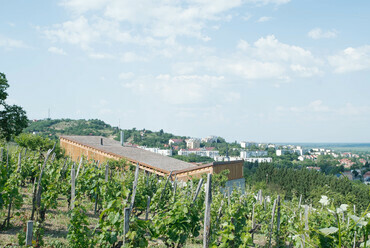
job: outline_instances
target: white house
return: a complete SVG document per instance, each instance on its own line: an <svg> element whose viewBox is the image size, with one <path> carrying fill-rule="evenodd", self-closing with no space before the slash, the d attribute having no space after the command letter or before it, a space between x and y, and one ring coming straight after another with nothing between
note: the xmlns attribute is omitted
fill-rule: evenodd
<svg viewBox="0 0 370 248"><path fill-rule="evenodd" d="M272 162L272 158L270 157L266 157L260 158L254 157L256 158L247 158L243 160L247 162L251 162L253 163L257 161L259 163L270 163Z"/></svg>
<svg viewBox="0 0 370 248"><path fill-rule="evenodd" d="M240 157L244 159L246 158L255 157L267 156L268 154L268 152L267 151L259 150L257 151L240 151Z"/></svg>
<svg viewBox="0 0 370 248"><path fill-rule="evenodd" d="M186 147L189 149L193 149L200 148L200 141L201 140L192 138L190 139L185 140L186 142Z"/></svg>
<svg viewBox="0 0 370 248"><path fill-rule="evenodd" d="M173 152L172 154L172 149L167 149L151 148L143 146L139 146L137 147L154 153L155 153L165 156L172 156Z"/></svg>
<svg viewBox="0 0 370 248"><path fill-rule="evenodd" d="M219 151L215 150L213 150L214 148L209 147L204 147L206 148L187 149L181 149L178 151L178 155L187 156L191 155L189 154L194 154L200 156L205 156L209 157L214 158L218 156L219 156Z"/></svg>
<svg viewBox="0 0 370 248"><path fill-rule="evenodd" d="M217 141L218 137L216 136L207 136L209 137L202 138L201 141L207 143L217 143Z"/></svg>
<svg viewBox="0 0 370 248"><path fill-rule="evenodd" d="M254 142L249 142L244 141L240 142L241 147L244 148L249 148L253 146L257 146L258 145Z"/></svg>

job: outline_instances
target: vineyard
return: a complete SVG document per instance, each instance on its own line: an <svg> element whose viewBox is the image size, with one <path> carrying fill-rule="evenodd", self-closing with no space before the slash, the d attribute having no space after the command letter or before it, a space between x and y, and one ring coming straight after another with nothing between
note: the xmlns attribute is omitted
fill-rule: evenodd
<svg viewBox="0 0 370 248"><path fill-rule="evenodd" d="M224 186L227 178L224 174L214 175L208 174L201 178L195 178L185 183L170 175L164 178L138 170L139 166L131 165L124 161L110 161L103 163L81 159L76 164L68 158L56 156L51 148L46 154L19 148L11 152L5 148L1 148L0 155L0 246L67 247L306 247L369 247L370 217L369 206L365 209L356 209L356 205L348 205L344 203L334 206L333 201L324 195L319 202L308 203L300 196L294 196L292 201L286 201L278 195L266 196L261 190L243 189L225 190ZM60 215L64 216L66 232L55 238L48 231ZM5 235L11 231L16 232L16 238L5 240ZM61 206L65 206L65 211L60 210Z"/></svg>

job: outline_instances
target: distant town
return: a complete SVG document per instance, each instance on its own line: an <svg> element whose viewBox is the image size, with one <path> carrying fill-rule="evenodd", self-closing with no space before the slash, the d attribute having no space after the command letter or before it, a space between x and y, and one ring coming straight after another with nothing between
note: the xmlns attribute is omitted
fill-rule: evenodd
<svg viewBox="0 0 370 248"><path fill-rule="evenodd" d="M344 169L336 175L346 177L350 180L361 180L366 184L370 184L370 175L369 166L370 154L359 154L351 152L337 152L331 149L321 148L313 148L309 149L298 145L278 145L270 143L262 143L242 141L238 143L241 148L232 148L235 153L236 150L239 155L235 156L223 155L213 146L208 146L212 144L217 144L218 140L218 136L209 136L204 138L172 139L168 139L168 149L162 149L153 147L137 146L139 148L166 156L172 156L175 154L182 156L189 156L193 155L203 157L208 157L216 161L232 161L243 160L250 163L273 163L273 156L278 158L290 154L297 155L297 161L309 161L313 164L322 156L328 160L332 160L336 161L335 165ZM317 166L307 166L306 169L321 171L321 167Z"/></svg>
<svg viewBox="0 0 370 248"><path fill-rule="evenodd" d="M296 168L305 168L309 170L316 170L328 175L333 175L339 177L346 177L350 180L362 182L366 184L370 184L370 149L360 150L352 149L351 151L344 149L336 149L325 147L307 147L297 144L279 144L255 142L254 141L226 142L224 138L213 135L201 138L174 135L160 130L156 132L144 129L140 130L135 128L123 130L125 146L132 146L165 156L169 156L199 165L212 162L233 161L243 160L245 165L249 165L267 163L277 166L282 166ZM109 137L120 140L120 127L113 127L106 123L100 120L44 119L46 120L35 120L31 121L29 127L23 131L27 133L40 134L55 139L61 135L97 135Z"/></svg>

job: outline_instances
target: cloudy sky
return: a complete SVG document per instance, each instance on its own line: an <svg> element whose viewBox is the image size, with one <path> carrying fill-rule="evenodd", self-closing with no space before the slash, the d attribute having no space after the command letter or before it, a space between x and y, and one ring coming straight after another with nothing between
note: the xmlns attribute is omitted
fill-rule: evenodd
<svg viewBox="0 0 370 248"><path fill-rule="evenodd" d="M270 142L370 142L370 34L368 25L370 21L370 1L323 0L319 1L297 0L61 0L40 1L18 0L8 1L2 0L1 4L0 27L0 71L5 73L10 84L8 102L20 105L25 108L30 119L46 119L49 107L53 118L97 118L122 128L144 128L154 130L163 129L168 132L196 137L215 135L225 137L228 141L243 140Z"/></svg>

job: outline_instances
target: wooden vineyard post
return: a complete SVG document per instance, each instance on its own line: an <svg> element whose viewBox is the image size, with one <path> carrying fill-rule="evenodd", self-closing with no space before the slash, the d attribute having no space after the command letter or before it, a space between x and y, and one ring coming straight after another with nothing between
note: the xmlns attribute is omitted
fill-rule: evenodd
<svg viewBox="0 0 370 248"><path fill-rule="evenodd" d="M253 204L252 213L252 229L253 231L251 237L252 235L252 241L254 244L254 235L255 221L255 204Z"/></svg>
<svg viewBox="0 0 370 248"><path fill-rule="evenodd" d="M258 192L258 199L256 200L258 200L261 205L262 203L262 197L263 199L262 195L262 191L261 188Z"/></svg>
<svg viewBox="0 0 370 248"><path fill-rule="evenodd" d="M150 196L147 196L147 205L145 219L147 221L149 216L150 206L151 199Z"/></svg>
<svg viewBox="0 0 370 248"><path fill-rule="evenodd" d="M37 191L36 193L37 188L36 183L36 178L35 176L33 185L32 203L32 207L31 220L35 219L34 218L35 208L36 197Z"/></svg>
<svg viewBox="0 0 370 248"><path fill-rule="evenodd" d="M305 207L305 230L309 230L308 223L308 215L309 209L307 204Z"/></svg>
<svg viewBox="0 0 370 248"><path fill-rule="evenodd" d="M219 221L221 217L223 205L224 205L224 200L222 200L220 206L220 207L217 213L216 220L216 226L218 226ZM212 237L214 235L213 233Z"/></svg>
<svg viewBox="0 0 370 248"><path fill-rule="evenodd" d="M305 217L305 230L309 230L308 223L308 205L305 205L305 213L304 211ZM305 246L306 234L302 234L302 242L304 248Z"/></svg>
<svg viewBox="0 0 370 248"><path fill-rule="evenodd" d="M139 164L137 164L135 172L135 178L133 184L133 188L131 200L130 207L130 212L131 212L134 205L135 198L137 186L139 174Z"/></svg>
<svg viewBox="0 0 370 248"><path fill-rule="evenodd" d="M161 195L159 199L160 200L161 200L164 194L168 183L172 175L172 172L174 171L171 171L166 181L163 191L162 190Z"/></svg>
<svg viewBox="0 0 370 248"><path fill-rule="evenodd" d="M176 201L176 197L177 183L177 178L175 178L173 185L173 201L175 202Z"/></svg>
<svg viewBox="0 0 370 248"><path fill-rule="evenodd" d="M73 166L71 170L71 210L75 209L74 208L75 194L75 167Z"/></svg>
<svg viewBox="0 0 370 248"><path fill-rule="evenodd" d="M79 175L80 167L82 166L83 160L83 156L81 156L79 164L76 175L76 180L78 176Z"/></svg>
<svg viewBox="0 0 370 248"><path fill-rule="evenodd" d="M149 172L147 171L145 171L146 183L147 188L149 184Z"/></svg>
<svg viewBox="0 0 370 248"><path fill-rule="evenodd" d="M6 161L6 167L8 171L9 156L9 145L7 148Z"/></svg>
<svg viewBox="0 0 370 248"><path fill-rule="evenodd" d="M210 237L210 232L211 222L210 224L211 218L211 212L212 192L212 174L207 174L206 194L205 203L206 207L205 205L204 225L203 240L203 248L207 248L209 247Z"/></svg>
<svg viewBox="0 0 370 248"><path fill-rule="evenodd" d="M123 240L123 244L125 244L126 236L127 232L128 234L129 228L129 222L130 212L131 212L130 208L125 208L124 211L124 228L123 237L124 235Z"/></svg>
<svg viewBox="0 0 370 248"><path fill-rule="evenodd" d="M33 229L33 221L31 220L29 221L27 221L27 225L26 238L26 246L32 246Z"/></svg>
<svg viewBox="0 0 370 248"><path fill-rule="evenodd" d="M277 198L277 227L276 236L277 234L276 241L276 245L279 246L279 239L280 223L280 216L281 218L280 213L280 195L278 195Z"/></svg>
<svg viewBox="0 0 370 248"><path fill-rule="evenodd" d="M267 247L271 247L272 234L273 230L273 226L275 214L276 205L277 201L277 199L275 199L274 202L272 211L271 226L270 233L269 242L269 246Z"/></svg>
<svg viewBox="0 0 370 248"><path fill-rule="evenodd" d="M98 204L98 200L99 196L98 198L99 186L99 181L97 178L97 182L98 182L96 186L95 201L94 211L94 215L98 214L97 213ZM95 167L96 171L98 168L98 167L96 164Z"/></svg>
<svg viewBox="0 0 370 248"><path fill-rule="evenodd" d="M94 211L94 215L98 214L97 213L98 201L98 189L99 189L97 185L95 197Z"/></svg>
<svg viewBox="0 0 370 248"><path fill-rule="evenodd" d="M54 148L53 149L49 149L46 156L43 166L42 166L38 182L37 186L36 201L37 207L39 212L40 209L41 201L41 192L42 188L41 185L41 181L43 173L44 170L47 162L51 153L52 153Z"/></svg>
<svg viewBox="0 0 370 248"><path fill-rule="evenodd" d="M356 234L357 234L355 230L354 234L353 247L354 248L356 247Z"/></svg>
<svg viewBox="0 0 370 248"><path fill-rule="evenodd" d="M3 160L3 155L4 149L2 146L0 149L0 161L2 164Z"/></svg>
<svg viewBox="0 0 370 248"><path fill-rule="evenodd" d="M65 167L67 164L67 162L68 158L66 157L61 171L64 172Z"/></svg>
<svg viewBox="0 0 370 248"><path fill-rule="evenodd" d="M53 163L56 155L56 153L53 153L51 159L51 163Z"/></svg>
<svg viewBox="0 0 370 248"><path fill-rule="evenodd" d="M109 166L108 161L105 167L105 182L108 182L109 172Z"/></svg>
<svg viewBox="0 0 370 248"><path fill-rule="evenodd" d="M298 213L300 210L302 199L302 195L300 195L300 197L298 207Z"/></svg>
<svg viewBox="0 0 370 248"><path fill-rule="evenodd" d="M21 155L22 157L21 152L19 152L18 163L17 173L18 172L20 172L21 168Z"/></svg>
<svg viewBox="0 0 370 248"><path fill-rule="evenodd" d="M197 198L199 193L204 180L202 179L204 178L201 178L198 184L195 195L194 196L192 203L192 205L194 204Z"/></svg>

